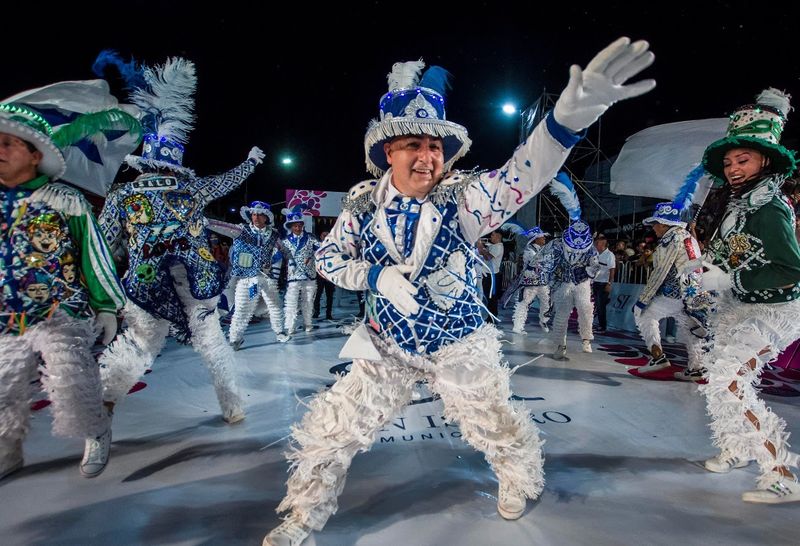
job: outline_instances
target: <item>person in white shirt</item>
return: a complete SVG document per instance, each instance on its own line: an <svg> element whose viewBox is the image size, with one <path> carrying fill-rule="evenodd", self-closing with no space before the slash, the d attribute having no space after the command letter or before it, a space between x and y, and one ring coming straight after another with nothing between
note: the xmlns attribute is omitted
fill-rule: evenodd
<svg viewBox="0 0 800 546"><path fill-rule="evenodd" d="M608 304L616 267L616 261L614 253L607 248L607 239L603 234L599 234L595 239L594 244L598 254L598 262L599 268L592 285L594 301L594 307L598 320L598 325L596 332L601 333L605 333L607 326L606 308Z"/></svg>

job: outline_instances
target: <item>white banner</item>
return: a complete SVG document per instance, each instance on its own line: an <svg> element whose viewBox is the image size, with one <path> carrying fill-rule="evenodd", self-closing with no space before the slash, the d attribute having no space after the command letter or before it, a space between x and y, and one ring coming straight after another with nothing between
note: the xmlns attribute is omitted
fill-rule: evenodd
<svg viewBox="0 0 800 546"><path fill-rule="evenodd" d="M675 197L687 174L691 172L700 162L707 146L716 140L725 136L729 118L713 118L672 123L650 127L631 136L627 139L610 171L610 190L614 194L656 198L671 200ZM711 185L711 179L706 176L701 179L693 199L693 203L703 203Z"/></svg>

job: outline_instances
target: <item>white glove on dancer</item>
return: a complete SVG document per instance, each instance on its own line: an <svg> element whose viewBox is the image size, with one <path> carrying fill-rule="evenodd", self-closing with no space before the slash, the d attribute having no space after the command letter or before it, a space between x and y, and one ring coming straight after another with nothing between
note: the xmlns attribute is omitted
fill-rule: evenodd
<svg viewBox="0 0 800 546"><path fill-rule="evenodd" d="M631 43L629 38L623 36L598 53L583 71L577 64L570 67L570 79L567 86L561 94L554 108L554 117L557 122L576 133L590 126L615 102L643 94L653 89L657 83L652 79L643 80L627 86L621 85L626 81L648 67L654 60L654 54L648 50L649 44L643 40Z"/></svg>
<svg viewBox="0 0 800 546"><path fill-rule="evenodd" d="M253 146L248 155L248 160L252 159L255 163L257 165L261 164L263 161L264 156L265 158L265 154L259 147Z"/></svg>
<svg viewBox="0 0 800 546"><path fill-rule="evenodd" d="M703 262L704 272L703 271L702 283L703 289L721 293L730 290L732 287L732 282L731 275L717 266L707 262Z"/></svg>
<svg viewBox="0 0 800 546"><path fill-rule="evenodd" d="M412 265L397 265L384 267L381 271L376 282L376 285L380 294L388 299L394 306L399 311L405 316L416 314L420 308L419 304L414 300L413 296L417 294L418 290L404 275L412 272L416 268Z"/></svg>
<svg viewBox="0 0 800 546"><path fill-rule="evenodd" d="M99 332L99 337L102 336L101 343L104 345L108 345L113 340L117 333L118 324L116 314L109 312L105 312L101 311L96 315L95 320L96 325Z"/></svg>

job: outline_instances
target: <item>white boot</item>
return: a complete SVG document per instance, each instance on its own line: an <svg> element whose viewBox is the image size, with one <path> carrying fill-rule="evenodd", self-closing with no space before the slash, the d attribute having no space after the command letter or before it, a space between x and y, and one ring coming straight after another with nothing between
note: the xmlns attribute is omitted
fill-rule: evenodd
<svg viewBox="0 0 800 546"><path fill-rule="evenodd" d="M274 529L264 538L262 546L298 546L311 534L311 529L303 524L295 516L291 516Z"/></svg>
<svg viewBox="0 0 800 546"><path fill-rule="evenodd" d="M521 517L526 507L527 500L524 494L511 485L501 482L498 491L498 499L497 508L500 515L507 520L515 520Z"/></svg>
<svg viewBox="0 0 800 546"><path fill-rule="evenodd" d="M0 480L23 467L22 439L13 440L0 439Z"/></svg>

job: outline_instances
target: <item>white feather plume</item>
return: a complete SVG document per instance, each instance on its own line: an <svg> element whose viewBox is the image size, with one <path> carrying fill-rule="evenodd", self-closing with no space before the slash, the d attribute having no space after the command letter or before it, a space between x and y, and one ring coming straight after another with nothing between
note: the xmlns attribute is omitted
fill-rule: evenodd
<svg viewBox="0 0 800 546"><path fill-rule="evenodd" d="M185 144L192 129L195 120L194 111L194 94L196 90L197 79L193 62L183 58L174 57L167 60L165 64L145 68L143 75L150 89L138 88L131 94L131 101L147 113L156 116L157 135Z"/></svg>
<svg viewBox="0 0 800 546"><path fill-rule="evenodd" d="M581 218L581 205L572 181L564 171L558 173L556 177L550 182L549 187L552 194L558 199L569 215L570 220L576 220Z"/></svg>
<svg viewBox="0 0 800 546"><path fill-rule="evenodd" d="M392 71L387 75L389 87L389 91L406 88L414 87L418 84L421 72L425 66L425 62L421 59L417 61L397 62L393 64Z"/></svg>
<svg viewBox="0 0 800 546"><path fill-rule="evenodd" d="M757 98L757 103L769 106L778 110L786 118L791 110L792 109L790 102L791 96L775 88L770 87L762 91Z"/></svg>

